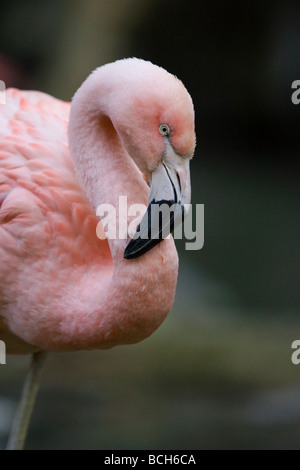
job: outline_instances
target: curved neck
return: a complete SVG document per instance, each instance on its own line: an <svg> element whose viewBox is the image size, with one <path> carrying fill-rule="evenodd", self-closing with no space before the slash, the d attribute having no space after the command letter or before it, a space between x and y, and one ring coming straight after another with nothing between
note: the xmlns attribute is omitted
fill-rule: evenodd
<svg viewBox="0 0 300 470"><path fill-rule="evenodd" d="M148 187L141 173L125 149L109 117L109 97L110 93L104 85L101 89L101 69L90 76L83 84L74 96L71 108L69 127L69 145L78 178L90 203L95 211L102 204L109 204L116 210L116 239L108 239L114 263L121 260L128 241L127 239L119 239L119 224L122 217L122 228L127 217L126 206L129 207L133 204L139 203L147 205L148 195ZM120 196L122 197L123 202L119 208Z"/></svg>

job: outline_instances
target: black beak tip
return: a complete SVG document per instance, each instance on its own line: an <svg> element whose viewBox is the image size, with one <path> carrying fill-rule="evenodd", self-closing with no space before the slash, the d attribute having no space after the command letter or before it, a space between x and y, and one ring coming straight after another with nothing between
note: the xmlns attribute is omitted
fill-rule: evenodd
<svg viewBox="0 0 300 470"><path fill-rule="evenodd" d="M148 251L160 242L163 239L144 239L138 238L136 239L131 239L125 249L124 254L124 258L127 259L133 259L138 257L142 255Z"/></svg>
<svg viewBox="0 0 300 470"><path fill-rule="evenodd" d="M135 239L131 239L127 245L124 252L124 258L127 259L133 259L139 256L139 242L138 244L139 239L133 240Z"/></svg>
<svg viewBox="0 0 300 470"><path fill-rule="evenodd" d="M128 246L128 244L124 252L124 259L133 259L138 256L137 255L134 251L133 253L132 251Z"/></svg>

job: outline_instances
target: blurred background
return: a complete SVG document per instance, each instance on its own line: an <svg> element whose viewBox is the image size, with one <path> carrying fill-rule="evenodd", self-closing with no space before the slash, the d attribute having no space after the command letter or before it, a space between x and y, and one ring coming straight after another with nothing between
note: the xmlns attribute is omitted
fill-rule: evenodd
<svg viewBox="0 0 300 470"><path fill-rule="evenodd" d="M201 251L185 251L184 241L177 241L180 258L180 272L176 300L172 312L158 331L143 343L106 351L60 354L50 354L27 443L27 449L282 449L300 448L300 367L291 363L291 341L300 338L300 290L299 286L300 240L299 202L300 106L291 104L292 82L300 79L300 6L298 0L192 0L185 2L178 0L2 0L0 19L0 77L7 85L27 89L38 89L68 101L91 70L104 63L131 56L141 57L162 66L182 79L194 100L196 115L197 147L191 170L193 195L192 202L205 204L205 245ZM0 366L0 449L4 446L29 358L8 356L6 366Z"/></svg>

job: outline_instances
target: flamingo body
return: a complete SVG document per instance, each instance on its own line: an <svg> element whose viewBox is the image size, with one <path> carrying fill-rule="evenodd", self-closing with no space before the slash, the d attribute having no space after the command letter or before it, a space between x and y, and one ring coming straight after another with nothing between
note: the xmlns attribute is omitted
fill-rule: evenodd
<svg viewBox="0 0 300 470"><path fill-rule="evenodd" d="M0 156L1 171L0 176L0 194L1 208L0 212L1 302L1 312L2 318L0 336L6 343L9 352L30 352L35 349L26 344L27 332L34 328L34 322L37 328L42 308L48 296L46 291L58 292L64 288L66 278L84 277L86 263L96 255L100 264L109 266L111 259L107 242L98 239L95 230L97 219L76 180L67 142L67 132L70 104L66 103L40 92L30 92L8 89L6 95L7 105L0 107L0 137L1 141ZM55 310L47 315L46 324L54 322ZM59 320L52 333L59 327Z"/></svg>
<svg viewBox="0 0 300 470"><path fill-rule="evenodd" d="M179 130L173 140L176 151L182 155L193 153L194 143L193 110L189 96L180 81L161 69L138 59L130 59L126 66L134 65L140 73L153 69L157 87L169 80L177 95L185 101L183 114L186 124L182 123L177 111L179 104L163 108L166 98L162 97L159 107L151 103L151 92L141 104L141 95L128 86L123 93L118 87L120 76L126 72L125 61L111 70L108 66L101 67L92 74L74 97L72 106L73 118L69 121L70 103L63 102L43 93L9 89L6 93L6 104L0 106L0 339L5 341L9 353L29 353L41 350L69 350L107 348L120 344L134 343L150 335L161 323L171 308L175 294L178 266L177 252L172 238L163 241L139 258L127 260L122 256L127 240L108 241L97 238L96 227L99 222L95 210L99 202L116 203L118 195L128 195L130 202L146 203L149 191L146 182L156 164L157 156L164 153L162 137L147 130L143 144L137 131L141 121L149 125L155 118L155 126L169 119L168 114L174 114L174 124ZM132 115L132 104L139 112ZM97 83L102 92L95 92ZM149 113L143 120L143 110ZM110 107L108 99L114 102Z"/></svg>

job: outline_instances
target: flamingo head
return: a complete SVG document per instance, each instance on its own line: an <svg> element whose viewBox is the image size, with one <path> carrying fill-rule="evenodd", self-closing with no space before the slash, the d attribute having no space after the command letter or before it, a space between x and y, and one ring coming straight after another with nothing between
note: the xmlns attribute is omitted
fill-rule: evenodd
<svg viewBox="0 0 300 470"><path fill-rule="evenodd" d="M189 163L194 153L195 146L194 111L192 99L181 81L163 69L148 62L138 59L126 59L113 64L118 67L118 72L115 76L118 83L111 83L114 93L111 99L110 117L126 150L143 173L150 186L149 201L148 209L138 227L135 235L127 245L124 255L127 259L138 257L153 247L174 230L175 226L181 223L186 212L184 204L189 204L191 195ZM122 93L121 98L116 89Z"/></svg>

